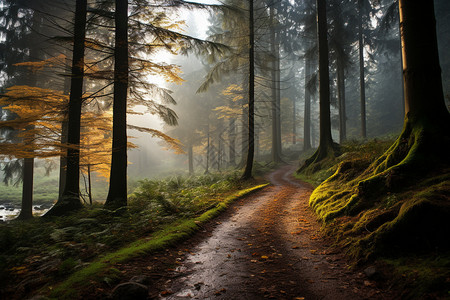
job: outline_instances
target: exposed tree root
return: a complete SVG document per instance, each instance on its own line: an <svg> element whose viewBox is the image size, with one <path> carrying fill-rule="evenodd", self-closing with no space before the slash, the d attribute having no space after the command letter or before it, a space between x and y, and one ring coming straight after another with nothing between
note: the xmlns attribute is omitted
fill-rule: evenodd
<svg viewBox="0 0 450 300"><path fill-rule="evenodd" d="M310 168L314 169L314 165L317 164L330 157L335 157L340 155L340 150L341 152L340 145L338 144L333 142L331 143L326 145L320 146L319 147L311 157L305 161L303 165L297 170L297 173L305 172L306 170Z"/></svg>

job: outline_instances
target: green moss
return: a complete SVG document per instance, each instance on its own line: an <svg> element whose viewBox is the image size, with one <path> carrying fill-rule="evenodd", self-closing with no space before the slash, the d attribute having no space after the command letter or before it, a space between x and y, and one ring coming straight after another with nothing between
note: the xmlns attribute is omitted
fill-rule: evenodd
<svg viewBox="0 0 450 300"><path fill-rule="evenodd" d="M413 253L429 253L433 251L444 253L450 249L450 221L450 169L448 165L448 158L444 158L442 149L435 150L434 145L441 146L444 150L449 148L443 144L430 142L436 137L423 125L412 128L408 125L397 140L389 147L389 142L379 143L375 141L366 145L350 144L335 166L327 166L327 171L334 168L335 172L318 186L313 192L310 198L310 205L319 217L325 224L324 229L327 234L334 237L337 245L345 247L348 254L357 261L365 261L383 257L409 256ZM431 157L433 153L437 153L435 157Z"/></svg>

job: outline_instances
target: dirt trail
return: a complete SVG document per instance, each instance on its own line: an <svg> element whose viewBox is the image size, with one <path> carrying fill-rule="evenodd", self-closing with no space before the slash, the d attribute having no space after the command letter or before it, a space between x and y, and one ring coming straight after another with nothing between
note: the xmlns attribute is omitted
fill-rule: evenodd
<svg viewBox="0 0 450 300"><path fill-rule="evenodd" d="M333 253L326 242L318 235L319 226L308 206L308 201L312 188L294 179L291 175L295 168L291 166L286 166L270 174L269 178L273 185L240 201L226 214L217 220L212 232L205 232L197 245L193 246L180 262L178 267L173 273L173 278L166 281L161 288L172 293L163 293L160 299L279 299L392 299L393 295L378 290L374 282L370 281L363 273L355 272L349 269L345 259L338 253Z"/></svg>

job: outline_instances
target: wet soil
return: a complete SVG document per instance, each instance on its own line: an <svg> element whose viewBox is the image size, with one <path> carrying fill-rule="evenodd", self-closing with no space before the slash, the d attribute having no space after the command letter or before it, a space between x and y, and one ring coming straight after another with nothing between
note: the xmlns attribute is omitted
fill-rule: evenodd
<svg viewBox="0 0 450 300"><path fill-rule="evenodd" d="M272 184L263 190L237 201L225 214L204 227L202 231L175 249L168 249L150 257L141 257L119 267L124 276L130 278L134 275L143 275L149 277L150 297L160 299L330 299L396 299L395 292L382 289L380 283L370 280L362 271L351 268L343 255L337 250L331 247L329 241L319 233L320 226L308 205L312 187L291 177L296 167L287 165L271 173L268 178Z"/></svg>

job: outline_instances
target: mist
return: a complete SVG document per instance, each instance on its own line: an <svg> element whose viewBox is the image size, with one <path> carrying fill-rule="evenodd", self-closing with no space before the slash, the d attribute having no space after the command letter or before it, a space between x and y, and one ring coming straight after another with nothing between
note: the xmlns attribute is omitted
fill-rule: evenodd
<svg viewBox="0 0 450 300"><path fill-rule="evenodd" d="M224 44L232 49L234 54L223 52L221 57L201 50L175 54L162 50L147 54L146 58L156 63L179 66L182 82L172 83L156 73L147 76L148 82L168 91L177 104L164 103L154 94L148 97L161 104L168 106L178 117L176 126L167 125L157 113L149 113L143 105L135 105L135 111L140 114L128 114L128 124L159 130L179 142L184 153L177 153L164 141L147 133L128 129L129 141L137 147L128 150L128 177L133 188L137 179L216 172L241 168L244 164L248 140L246 136L246 125L247 78L245 50L246 28L242 24L242 16L232 21L227 14L216 10L179 8L169 16L181 24L175 31L195 38ZM319 112L315 32L307 14L298 14L302 5L283 0L277 8L275 17L271 16L269 6L265 7L263 2L257 4L256 56L255 125L255 161L263 165L273 161L274 149L278 147L277 153L283 161L294 161L310 147L305 143L305 92L311 98L309 140L311 148L317 148L319 141ZM364 70L366 133L361 134L360 66L358 62L357 30L347 10L340 17L347 18L340 29L336 23L330 22L330 73L331 129L333 140L337 142L353 141L357 142L375 138L382 139L396 137L402 129L404 116L400 43L398 29L398 19L394 16L387 28L382 29L382 16L385 12L382 7L373 7L378 12L369 14L365 19ZM435 1L441 66L447 108L449 103L450 85L448 42L450 4L446 0ZM58 180L58 158L36 159L37 174L46 174L38 179L44 182ZM95 201L103 201L107 191L108 179L95 174L93 184ZM342 124L339 108L339 89L345 89L345 137L340 136ZM64 79L60 76L54 76L61 71L46 71L43 85L51 86ZM2 185L0 191L21 190L20 174L16 174L8 186ZM338 53L344 61L344 84L338 87L337 68ZM13 83L8 77L8 70L4 68L1 73L2 92ZM8 201L19 202L20 196L18 192L8 197ZM56 30L44 25L45 35L51 36ZM311 71L305 72L305 59L310 61ZM57 194L57 185L47 192L53 195ZM275 48L271 49L271 34L276 42ZM226 62L224 70L217 69L217 65ZM278 141L274 147L274 134L279 134ZM6 42L6 34L1 34L0 41ZM277 100L275 109L272 104L274 96ZM42 47L55 48L42 42ZM8 114L4 111L2 119L6 119ZM216 1L211 1L207 4L221 4ZM90 90L95 91L94 80ZM15 158L11 155L4 163ZM277 133L272 128L276 122ZM36 197L38 205L41 198Z"/></svg>

